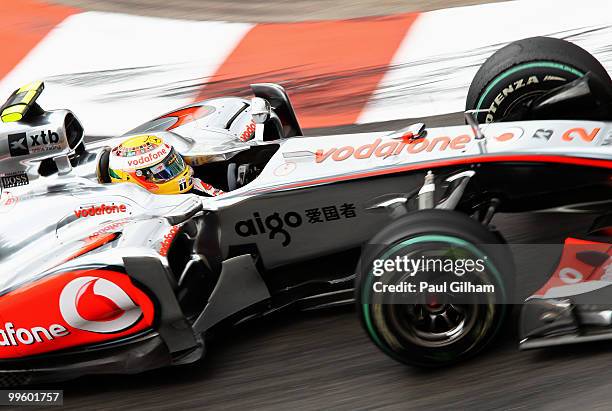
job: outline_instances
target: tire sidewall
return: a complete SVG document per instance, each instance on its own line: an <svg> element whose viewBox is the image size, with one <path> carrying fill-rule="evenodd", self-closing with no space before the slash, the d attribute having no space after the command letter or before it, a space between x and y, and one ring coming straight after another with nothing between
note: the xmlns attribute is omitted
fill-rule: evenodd
<svg viewBox="0 0 612 411"><path fill-rule="evenodd" d="M362 324L372 341L384 352L396 360L407 364L421 366L438 366L451 364L473 355L489 344L499 330L506 314L506 306L501 304L483 305L479 313L481 317L469 332L458 341L448 346L431 349L408 343L393 332L393 326L385 319L385 310L393 309L380 304L368 304L371 291L371 278L366 271L371 265L373 260L382 256L386 251L408 240L435 235L449 238L475 247L479 252L488 257L488 261L498 274L491 278L497 289L502 291L503 298L510 298L513 286L513 263L509 253L500 252L500 247L487 247L486 245L500 244L498 237L470 218L457 212L438 210L427 210L409 214L386 227L370 241L370 246L365 248L358 266L357 275L356 299ZM509 267L503 274L498 267ZM485 245L479 248L478 244Z"/></svg>
<svg viewBox="0 0 612 411"><path fill-rule="evenodd" d="M499 74L485 87L476 102L475 110L489 110L488 113L479 113L477 117L478 121L489 123L498 121L504 117L523 101L528 101L548 91L582 77L585 73L574 67L564 64L551 61L533 61L515 66Z"/></svg>
<svg viewBox="0 0 612 411"><path fill-rule="evenodd" d="M467 95L465 109L470 110L479 109L484 110L489 109L501 92L503 98L508 100L497 111L494 115L494 121L500 121L503 117L499 114L504 112L509 101L519 99L523 93L529 93L535 91L544 92L565 84L589 73L605 84L612 84L609 74L599 61L586 50L573 43L557 38L537 36L515 41L508 44L495 52L480 66L471 83ZM532 80L529 88L525 87L519 87L514 83L522 79L525 86L531 76L537 76L537 84ZM476 116L479 122L486 122L486 113L481 113ZM503 91L511 85L515 90L504 96Z"/></svg>

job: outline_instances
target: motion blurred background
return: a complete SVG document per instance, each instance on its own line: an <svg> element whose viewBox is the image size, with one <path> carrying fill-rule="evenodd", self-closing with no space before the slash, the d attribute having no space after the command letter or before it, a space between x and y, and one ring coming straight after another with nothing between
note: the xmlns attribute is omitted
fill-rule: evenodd
<svg viewBox="0 0 612 411"><path fill-rule="evenodd" d="M55 2L88 10L115 12L181 19L216 20L242 22L283 22L357 18L388 15L409 12L419 12L461 6L496 2L504 0L483 1L479 0L307 0L259 0L253 1L231 0L178 0L174 1L152 0L60 0Z"/></svg>
<svg viewBox="0 0 612 411"><path fill-rule="evenodd" d="M8 96L12 90L34 79L45 79L46 89L40 103L47 108L71 108L84 123L89 138L113 136L185 103L222 94L248 95L250 82L278 82L287 88L308 135L394 129L421 118L430 126L460 123L466 90L478 66L494 51L510 41L534 35L550 35L572 40L596 55L608 69L612 68L612 15L608 1L524 0L505 2L470 0L227 0L15 0L2 7L0 31L0 95ZM312 313L291 312L239 327L214 340L204 361L191 366L124 377L91 377L64 384L66 409L288 409L556 409L609 409L612 399L611 351L606 343L519 354L514 330L509 329L496 348L466 364L444 370L424 371L403 367L379 352L362 331L351 307ZM501 216L495 222L511 243L559 242L564 231L582 226L589 217L531 216ZM520 277L521 292L527 296L547 279L545 270ZM521 256L516 265L523 266L530 256Z"/></svg>
<svg viewBox="0 0 612 411"><path fill-rule="evenodd" d="M3 11L3 24L0 30L3 57L0 61L0 96L35 79L43 79L47 88L40 101L47 107L72 109L92 136L119 135L154 117L197 100L220 95L248 95L250 82L278 82L288 90L303 127L318 133L328 133L330 127L343 126L345 131L395 128L407 119L445 115L462 111L469 84L479 66L493 52L510 41L536 35L551 35L574 41L594 54L605 66L612 67L610 43L612 18L607 1L583 0L578 9L568 0L523 0L423 11L418 10L471 3L475 0L444 2L373 0L349 1L299 0L293 1L139 0L17 0Z"/></svg>

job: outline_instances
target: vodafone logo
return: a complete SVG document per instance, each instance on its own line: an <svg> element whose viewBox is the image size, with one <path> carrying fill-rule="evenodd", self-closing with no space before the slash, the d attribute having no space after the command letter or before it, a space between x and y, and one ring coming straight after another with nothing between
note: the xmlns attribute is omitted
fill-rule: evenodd
<svg viewBox="0 0 612 411"><path fill-rule="evenodd" d="M322 163L329 160L338 162L346 160L350 158L361 160L368 159L375 157L384 159L402 154L409 154L414 155L423 152L429 153L434 152L459 151L466 150L467 146L473 142L473 136L465 134L452 137L448 136L426 137L411 140L412 134L407 133L402 140L395 140L385 141L381 138L377 138L371 142L357 147L349 145L316 150L315 157L316 163ZM500 133L490 137L499 142L505 142L514 141L520 138L523 134L523 129L516 127L503 129Z"/></svg>
<svg viewBox="0 0 612 411"><path fill-rule="evenodd" d="M170 247L174 238L178 232L179 230L179 226L173 226L168 233L164 236L162 241L160 245L159 254L162 256L167 256Z"/></svg>
<svg viewBox="0 0 612 411"><path fill-rule="evenodd" d="M297 167L296 163L292 162L287 162L278 166L274 171L275 175L280 177L288 175L292 173Z"/></svg>
<svg viewBox="0 0 612 411"><path fill-rule="evenodd" d="M256 125L255 122L251 121L246 128L239 137L240 141L248 141L252 136L256 129Z"/></svg>
<svg viewBox="0 0 612 411"><path fill-rule="evenodd" d="M4 191L5 192L0 192L0 213L4 213L8 212L12 209L14 208L18 201L18 197L14 196L10 192Z"/></svg>
<svg viewBox="0 0 612 411"><path fill-rule="evenodd" d="M127 160L129 166L135 166L148 164L155 160L163 158L168 152L165 147L160 150L140 157L134 160Z"/></svg>
<svg viewBox="0 0 612 411"><path fill-rule="evenodd" d="M368 159L372 157L385 158L406 152L410 154L417 154L421 152L444 151L448 149L453 150L464 150L467 144L471 142L472 138L468 135L462 135L452 138L444 136L436 137L432 139L424 138L412 141L384 141L380 138L375 139L372 143L356 147L352 146L334 147L327 150L320 149L316 151L316 163L322 163L329 159L336 161L343 161L351 157L358 159Z"/></svg>
<svg viewBox="0 0 612 411"><path fill-rule="evenodd" d="M65 327L59 324L52 324L47 327L41 326L37 326L30 328L18 328L11 322L6 322L4 325L4 329L0 328L0 346L11 346L16 347L22 345L26 345L26 346L38 343L43 343L47 341L52 341L58 338L67 336L70 334Z"/></svg>
<svg viewBox="0 0 612 411"><path fill-rule="evenodd" d="M74 213L77 218L85 217L89 217L103 215L108 214L127 213L127 207L125 204L115 205L116 204L108 205L102 204L98 206L94 205L89 207L76 210L74 210Z"/></svg>
<svg viewBox="0 0 612 411"><path fill-rule="evenodd" d="M523 133L524 133L522 129L517 127L513 127L502 130L502 132L495 136L494 137L495 140L499 142L508 142L516 140L522 137Z"/></svg>
<svg viewBox="0 0 612 411"><path fill-rule="evenodd" d="M142 316L142 309L135 304L126 292L113 282L99 277L87 276L74 279L64 287L59 299L60 311L67 324L74 328L97 333L116 333L127 329L136 323Z"/></svg>
<svg viewBox="0 0 612 411"><path fill-rule="evenodd" d="M559 273L559 277L561 281L567 284L574 284L582 281L583 277L582 273L573 268L567 267L562 269L561 269Z"/></svg>
<svg viewBox="0 0 612 411"><path fill-rule="evenodd" d="M98 230L89 235L87 239L92 240L96 239L98 236L109 233L116 232L130 221L124 220L120 220L118 221L112 222L108 224L104 225Z"/></svg>

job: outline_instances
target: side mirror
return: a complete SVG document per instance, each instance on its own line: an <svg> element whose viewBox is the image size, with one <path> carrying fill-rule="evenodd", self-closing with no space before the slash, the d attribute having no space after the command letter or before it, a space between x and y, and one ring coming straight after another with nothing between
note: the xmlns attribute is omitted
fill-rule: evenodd
<svg viewBox="0 0 612 411"><path fill-rule="evenodd" d="M269 119L271 114L271 110L270 103L266 100L262 98L258 97L251 98L251 114L253 122L256 124L255 135L255 141L263 141L263 133L264 123Z"/></svg>

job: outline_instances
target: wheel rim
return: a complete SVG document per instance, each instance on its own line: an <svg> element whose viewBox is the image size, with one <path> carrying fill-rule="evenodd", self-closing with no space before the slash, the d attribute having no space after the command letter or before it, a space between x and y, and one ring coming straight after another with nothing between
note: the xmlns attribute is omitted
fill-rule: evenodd
<svg viewBox="0 0 612 411"><path fill-rule="evenodd" d="M520 97L506 108L502 114L501 118L505 118L505 117L518 111L523 107L532 101L548 92L550 90L536 90L529 93L527 93Z"/></svg>
<svg viewBox="0 0 612 411"><path fill-rule="evenodd" d="M412 337L402 334L403 327L397 322L390 321L386 330L379 329L372 316L373 312L370 308L378 306L385 312L384 316L391 319L395 318L400 319L404 316L393 316L388 312L399 306L372 304L370 291L375 277L370 270L367 274L367 280L361 288L362 312L364 325L369 335L379 348L394 358L401 358L396 356L396 352L393 346L398 345L387 338L389 334L397 333L397 337L412 339ZM486 259L484 254L472 244L462 239L457 237L435 234L428 234L404 240L380 255L379 258L383 259L387 258L403 247L431 242L440 242L467 248L472 254ZM469 306L474 306L475 310L468 324L463 327L464 332L453 335L452 339L448 339L435 345L436 347L449 345L466 335L475 328L480 310L488 310L487 305L469 304ZM500 285L501 283L501 275L495 266L488 259L486 265L490 272ZM501 296L501 301L505 301L506 293L503 286L500 288ZM401 324L408 322L406 317ZM418 343L420 344L421 340L417 339Z"/></svg>
<svg viewBox="0 0 612 411"><path fill-rule="evenodd" d="M395 328L401 332L402 336L414 344L425 347L439 347L449 345L462 338L474 328L478 314L478 305L456 304L416 304L396 306L391 310L389 319L398 326Z"/></svg>

